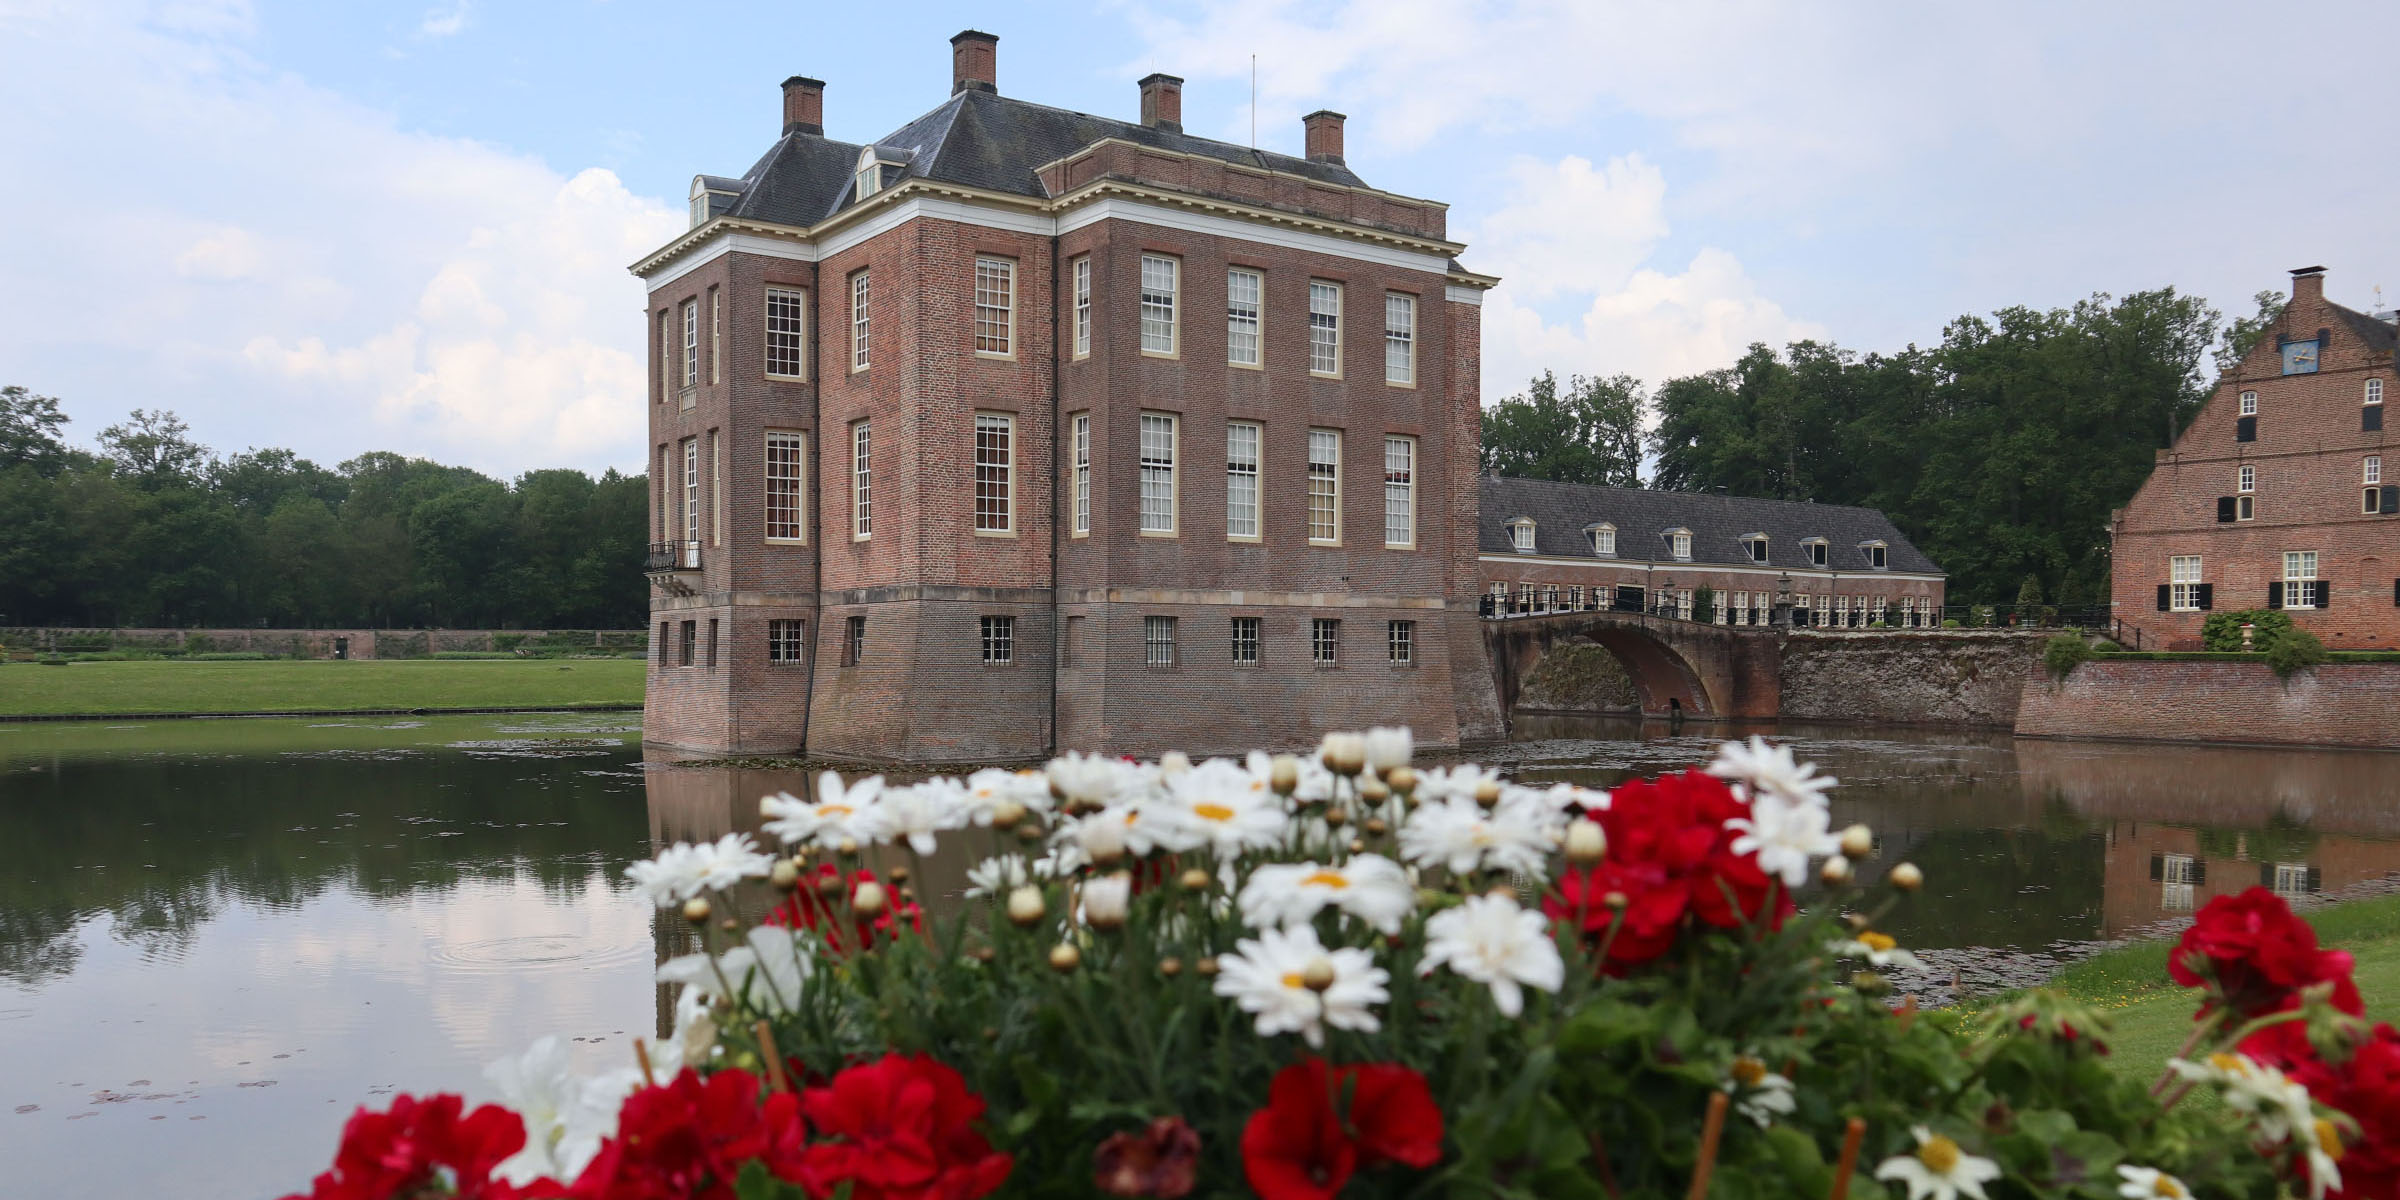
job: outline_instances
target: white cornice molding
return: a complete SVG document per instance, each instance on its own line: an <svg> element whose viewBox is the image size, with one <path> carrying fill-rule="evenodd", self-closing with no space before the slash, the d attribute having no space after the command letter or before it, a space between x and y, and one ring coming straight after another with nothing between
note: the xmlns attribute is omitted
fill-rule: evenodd
<svg viewBox="0 0 2400 1200"><path fill-rule="evenodd" d="M1060 158L1033 168L1037 176L1049 170L1091 155L1108 146L1123 146L1144 154L1196 162L1225 168L1231 172L1273 178L1290 178L1312 186L1434 208L1446 212L1450 206L1445 202L1391 192L1362 185L1347 185L1318 180L1305 175L1208 156L1150 146L1120 138L1110 137L1101 139Z"/></svg>
<svg viewBox="0 0 2400 1200"><path fill-rule="evenodd" d="M1444 293L1446 301L1476 306L1481 306L1483 302L1483 289L1469 286L1463 287L1456 284L1446 284Z"/></svg>
<svg viewBox="0 0 2400 1200"><path fill-rule="evenodd" d="M1478 554L1478 561L1488 563L1526 563L1561 566L1616 569L1652 573L1683 571L1773 577L1788 575L1796 581L1893 580L1915 582L1946 582L1946 575L1863 569L1856 571L1835 571L1827 569L1756 567L1688 561L1662 560L1579 558L1531 554L1485 554Z"/></svg>
<svg viewBox="0 0 2400 1200"><path fill-rule="evenodd" d="M1447 272L1448 257L1334 237L1328 235L1112 196L1088 200L1058 219L1060 236L1105 220L1125 220L1211 236L1224 237L1437 274Z"/></svg>
<svg viewBox="0 0 2400 1200"><path fill-rule="evenodd" d="M688 248L668 266L659 268L646 278L647 291L655 292L728 253L740 253L792 261L815 262L820 256L818 248L812 244L724 230Z"/></svg>

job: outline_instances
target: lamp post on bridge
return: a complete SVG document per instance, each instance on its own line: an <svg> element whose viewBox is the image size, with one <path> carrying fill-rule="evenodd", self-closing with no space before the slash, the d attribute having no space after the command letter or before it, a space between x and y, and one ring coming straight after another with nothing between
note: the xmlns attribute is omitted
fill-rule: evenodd
<svg viewBox="0 0 2400 1200"><path fill-rule="evenodd" d="M1793 623L1793 606L1794 598L1792 577L1786 572L1777 579L1776 605L1773 620L1773 624L1789 629Z"/></svg>

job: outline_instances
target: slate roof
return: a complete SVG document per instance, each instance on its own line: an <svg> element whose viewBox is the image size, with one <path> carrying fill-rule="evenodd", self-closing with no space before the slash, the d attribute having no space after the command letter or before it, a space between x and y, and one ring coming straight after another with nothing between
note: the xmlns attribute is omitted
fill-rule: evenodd
<svg viewBox="0 0 2400 1200"><path fill-rule="evenodd" d="M1942 574L1880 511L1868 508L1719 495L1594 486L1484 475L1480 481L1479 550L1488 554L1515 554L1509 522L1527 516L1536 523L1535 554L1606 561L1595 554L1585 527L1613 523L1617 532L1617 561L1674 562L1666 532L1680 527L1691 531L1693 564L1864 572L1871 569L1858 544L1876 541L1886 543L1888 569L1897 573ZM1755 564L1741 538L1763 531L1769 538L1769 560ZM1829 543L1826 568L1809 563L1803 541L1821 537Z"/></svg>
<svg viewBox="0 0 2400 1200"><path fill-rule="evenodd" d="M2400 328L2368 314L2327 302L2348 331L2365 343L2370 350L2400 355Z"/></svg>
<svg viewBox="0 0 2400 1200"><path fill-rule="evenodd" d="M1126 121L1063 110L970 88L871 144L911 155L907 167L887 187L914 177L1033 197L1047 196L1035 169L1107 138L1354 187L1368 186L1345 166L1234 145ZM852 203L852 176L863 146L799 132L784 135L739 181L744 193L728 210L733 216L794 225L813 225Z"/></svg>

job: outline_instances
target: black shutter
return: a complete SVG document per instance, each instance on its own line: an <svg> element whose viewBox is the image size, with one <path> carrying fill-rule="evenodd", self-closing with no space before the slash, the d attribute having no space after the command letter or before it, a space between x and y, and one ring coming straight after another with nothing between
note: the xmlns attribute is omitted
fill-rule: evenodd
<svg viewBox="0 0 2400 1200"><path fill-rule="evenodd" d="M2363 432L2374 432L2379 431L2383 428L2382 405L2368 405L2362 407L2362 423L2361 427Z"/></svg>
<svg viewBox="0 0 2400 1200"><path fill-rule="evenodd" d="M2206 860L2195 856L2188 869L2188 882L2196 886L2205 885L2206 879Z"/></svg>
<svg viewBox="0 0 2400 1200"><path fill-rule="evenodd" d="M2243 443L2254 442L2256 438L2257 424L2257 417L2253 415L2237 417L2236 441Z"/></svg>
<svg viewBox="0 0 2400 1200"><path fill-rule="evenodd" d="M2217 498L2217 511L2216 518L2219 523L2233 523L2236 519L2236 498L2231 496L2222 496Z"/></svg>
<svg viewBox="0 0 2400 1200"><path fill-rule="evenodd" d="M2275 882L2276 867L2272 861L2260 861L2259 866L2259 885L2263 887L2272 888Z"/></svg>
<svg viewBox="0 0 2400 1200"><path fill-rule="evenodd" d="M2165 612L2170 610L2170 584L2159 584L2157 588L2156 611Z"/></svg>
<svg viewBox="0 0 2400 1200"><path fill-rule="evenodd" d="M2283 584L2279 582L2271 582L2268 586L2268 594L2266 607L2270 609L2281 609L2283 605Z"/></svg>
<svg viewBox="0 0 2400 1200"><path fill-rule="evenodd" d="M2196 607L2203 611L2213 611L2213 585L2206 583L2196 584Z"/></svg>
<svg viewBox="0 0 2400 1200"><path fill-rule="evenodd" d="M2400 607L2400 578L2395 578L2394 583L2394 603L2395 607Z"/></svg>
<svg viewBox="0 0 2400 1200"><path fill-rule="evenodd" d="M2149 858L2149 877L2152 882L2163 881L2163 854L2154 853Z"/></svg>
<svg viewBox="0 0 2400 1200"><path fill-rule="evenodd" d="M2314 864L2307 867L2305 888L2310 893L2317 893L2322 891L2322 869Z"/></svg>
<svg viewBox="0 0 2400 1200"><path fill-rule="evenodd" d="M2332 586L2332 580L2317 580L2313 589L2315 602L2314 607L2320 610L2330 608L2330 597Z"/></svg>
<svg viewBox="0 0 2400 1200"><path fill-rule="evenodd" d="M2400 485L2382 485L2381 490L2379 510L2383 515L2393 515L2400 510Z"/></svg>

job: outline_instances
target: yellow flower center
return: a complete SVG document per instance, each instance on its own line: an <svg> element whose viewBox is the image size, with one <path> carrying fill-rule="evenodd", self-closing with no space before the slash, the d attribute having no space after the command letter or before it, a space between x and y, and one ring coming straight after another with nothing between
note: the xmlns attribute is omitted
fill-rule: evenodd
<svg viewBox="0 0 2400 1200"><path fill-rule="evenodd" d="M2155 1195L2173 1200L2182 1200L2189 1195L2176 1179L2162 1172L2157 1176L2152 1189Z"/></svg>
<svg viewBox="0 0 2400 1200"><path fill-rule="evenodd" d="M1280 984L1286 988L1296 989L1305 987L1305 983L1301 974L1294 972L1288 972L1280 977Z"/></svg>
<svg viewBox="0 0 2400 1200"><path fill-rule="evenodd" d="M1767 1073L1765 1064L1757 1059L1746 1057L1740 1057L1733 1062L1730 1073L1733 1079L1744 1087L1756 1087L1763 1081Z"/></svg>
<svg viewBox="0 0 2400 1200"><path fill-rule="evenodd" d="M1922 1143L1917 1152L1917 1157L1936 1175L1947 1176L1957 1167L1962 1156L1961 1151L1956 1142L1946 1136L1935 1134Z"/></svg>
<svg viewBox="0 0 2400 1200"><path fill-rule="evenodd" d="M2242 1060L2234 1054L2223 1052L2216 1052L2208 1056L2209 1064L2219 1070L2238 1074L2244 1072Z"/></svg>
<svg viewBox="0 0 2400 1200"><path fill-rule="evenodd" d="M2314 1132L2319 1149L2330 1159L2339 1160L2342 1156L2343 1151L2337 1127L2328 1119L2320 1118L2314 1121Z"/></svg>
<svg viewBox="0 0 2400 1200"><path fill-rule="evenodd" d="M1201 803L1193 806L1193 812L1202 818L1217 822L1230 821L1235 815L1234 810L1228 806L1212 803Z"/></svg>
<svg viewBox="0 0 2400 1200"><path fill-rule="evenodd" d="M1860 934L1858 940L1873 952L1885 952L1894 949L1897 944L1894 938L1886 934L1870 930Z"/></svg>
<svg viewBox="0 0 2400 1200"><path fill-rule="evenodd" d="M818 811L819 815L838 815L845 816L852 815L854 810L851 806L835 803L819 805Z"/></svg>
<svg viewBox="0 0 2400 1200"><path fill-rule="evenodd" d="M1340 889L1349 887L1349 882L1341 873L1328 869L1315 871L1300 881L1302 886L1314 885Z"/></svg>
<svg viewBox="0 0 2400 1200"><path fill-rule="evenodd" d="M1139 812L1129 811L1124 818L1124 825L1129 828L1136 823Z"/></svg>

